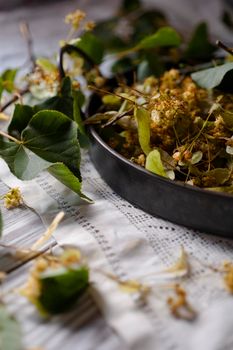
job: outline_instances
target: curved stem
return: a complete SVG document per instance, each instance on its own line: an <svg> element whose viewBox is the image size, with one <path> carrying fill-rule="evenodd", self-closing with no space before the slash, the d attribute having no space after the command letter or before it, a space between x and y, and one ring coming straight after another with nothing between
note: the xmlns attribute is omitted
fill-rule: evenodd
<svg viewBox="0 0 233 350"><path fill-rule="evenodd" d="M78 53L81 57L83 57L86 62L88 62L91 67L96 67L95 62L81 49L75 46L70 44L67 44L61 48L59 58L59 69L60 77L62 80L65 76L65 72L63 64L64 54L66 53L70 54L70 53L74 52Z"/></svg>

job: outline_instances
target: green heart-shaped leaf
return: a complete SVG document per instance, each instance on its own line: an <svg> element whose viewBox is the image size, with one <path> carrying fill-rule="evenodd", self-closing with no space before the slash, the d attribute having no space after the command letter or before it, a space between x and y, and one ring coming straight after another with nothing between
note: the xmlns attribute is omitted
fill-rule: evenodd
<svg viewBox="0 0 233 350"><path fill-rule="evenodd" d="M16 104L11 122L9 125L8 130L9 134L19 139L22 131L28 124L32 117L35 113L34 108L27 105Z"/></svg>
<svg viewBox="0 0 233 350"><path fill-rule="evenodd" d="M184 57L192 60L195 59L207 59L207 60L211 58L214 51L216 51L217 47L216 46L211 44L208 37L208 28L206 23L202 21L196 28L194 32L186 50L184 54Z"/></svg>
<svg viewBox="0 0 233 350"><path fill-rule="evenodd" d="M152 150L147 156L146 161L145 168L150 171L158 175L165 177L167 177L164 167L161 160L160 152L156 149Z"/></svg>
<svg viewBox="0 0 233 350"><path fill-rule="evenodd" d="M150 153L151 152L150 141L150 115L148 111L146 109L142 108L135 108L135 117L137 121L138 129L138 133L139 143L143 151L146 155Z"/></svg>
<svg viewBox="0 0 233 350"><path fill-rule="evenodd" d="M50 98L39 104L38 104L34 107L34 111L36 112L44 110L55 110L60 112L64 114L70 118L73 119L73 105L72 90L72 86L71 81L69 77L65 77L62 82L61 87L61 93L58 95Z"/></svg>
<svg viewBox="0 0 233 350"><path fill-rule="evenodd" d="M82 35L80 39L73 43L72 44L80 49L96 64L100 64L102 61L104 53L104 47L102 43L97 37L92 34L88 32L86 32L86 33Z"/></svg>
<svg viewBox="0 0 233 350"><path fill-rule="evenodd" d="M80 176L79 168L80 164L80 149L77 137L77 124L63 114L59 112L50 110L37 112L30 121L27 127L22 131L22 140L23 144L41 158L42 158L51 163L61 162L65 164L76 176Z"/></svg>
<svg viewBox="0 0 233 350"><path fill-rule="evenodd" d="M73 102L74 100L73 109L73 120L77 123L78 129L78 137L80 145L80 146L84 148L89 146L89 139L86 133L85 128L83 122L82 115L83 113L81 109L82 97L82 95L80 95L79 91L74 91L73 94Z"/></svg>
<svg viewBox="0 0 233 350"><path fill-rule="evenodd" d="M48 168L51 164L51 163L39 157L21 144L19 144L12 142L6 142L0 139L0 156L5 160L9 167L12 173L19 178L23 180L31 180L36 176L42 171Z"/></svg>
<svg viewBox="0 0 233 350"><path fill-rule="evenodd" d="M49 172L62 183L73 191L78 194L80 198L89 202L89 203L93 203L93 201L81 192L81 181L71 172L67 166L62 163L56 163L52 165L48 168Z"/></svg>
<svg viewBox="0 0 233 350"><path fill-rule="evenodd" d="M179 35L173 28L169 27L161 27L157 32L142 39L136 47L138 49L150 49L160 47L175 47L180 45L181 43L181 39Z"/></svg>
<svg viewBox="0 0 233 350"><path fill-rule="evenodd" d="M200 87L208 89L212 89L220 85L226 75L232 71L233 71L233 62L231 62L212 68L211 68L196 72L192 74L191 75L192 78Z"/></svg>
<svg viewBox="0 0 233 350"><path fill-rule="evenodd" d="M72 306L85 291L89 284L89 272L87 267L83 266L76 269L61 269L42 274L40 278L41 288L41 292L40 296L38 300L39 306L47 312L51 314L55 314L60 313L65 311Z"/></svg>

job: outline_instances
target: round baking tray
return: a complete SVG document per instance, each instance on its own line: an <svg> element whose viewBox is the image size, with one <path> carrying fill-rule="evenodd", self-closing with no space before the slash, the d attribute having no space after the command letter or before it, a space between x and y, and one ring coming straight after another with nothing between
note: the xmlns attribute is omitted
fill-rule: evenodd
<svg viewBox="0 0 233 350"><path fill-rule="evenodd" d="M129 202L142 209L148 213L187 227L205 232L219 235L233 239L233 195L206 190L182 183L170 180L152 173L137 165L131 162L111 148L107 144L100 136L94 126L89 126L89 130L91 138L90 153L91 159L94 165L101 176L114 191ZM92 96L87 111L87 115L93 115L99 108L100 102L97 96Z"/></svg>

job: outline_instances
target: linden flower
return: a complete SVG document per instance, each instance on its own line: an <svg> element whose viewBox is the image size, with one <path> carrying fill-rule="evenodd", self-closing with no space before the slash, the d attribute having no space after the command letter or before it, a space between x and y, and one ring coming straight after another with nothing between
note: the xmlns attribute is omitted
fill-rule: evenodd
<svg viewBox="0 0 233 350"><path fill-rule="evenodd" d="M3 196L4 201L4 205L7 209L11 209L17 207L23 203L23 199L19 188L12 188L8 193Z"/></svg>
<svg viewBox="0 0 233 350"><path fill-rule="evenodd" d="M70 24L76 30L78 29L82 20L86 17L86 13L80 10L76 10L76 11L69 13L65 18L65 23Z"/></svg>
<svg viewBox="0 0 233 350"><path fill-rule="evenodd" d="M31 93L36 97L40 99L43 98L48 97L52 97L57 91L59 87L59 83L58 78L59 74L58 70L50 71L49 72L45 70L38 66L33 73L28 76L28 81L30 88Z"/></svg>
<svg viewBox="0 0 233 350"><path fill-rule="evenodd" d="M89 21L87 22L86 22L84 26L84 30L88 31L92 31L95 27L95 22L93 21Z"/></svg>

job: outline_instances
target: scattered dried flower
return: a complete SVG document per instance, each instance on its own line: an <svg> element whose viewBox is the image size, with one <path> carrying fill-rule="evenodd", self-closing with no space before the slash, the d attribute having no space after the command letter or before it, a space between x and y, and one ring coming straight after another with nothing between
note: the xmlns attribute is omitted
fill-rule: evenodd
<svg viewBox="0 0 233 350"><path fill-rule="evenodd" d="M196 317L196 313L187 300L187 295L185 290L178 284L176 284L174 289L175 293L175 297L170 297L167 299L167 303L169 307L171 314L175 317L180 319L184 319L190 321L194 320Z"/></svg>
<svg viewBox="0 0 233 350"><path fill-rule="evenodd" d="M19 206L23 203L23 199L19 188L17 187L18 188L13 188L1 198L5 199L4 200L4 206L8 209L10 209L15 208Z"/></svg>
<svg viewBox="0 0 233 350"><path fill-rule="evenodd" d="M170 275L171 273L171 277L182 277L188 274L189 272L189 268L188 257L186 252L183 246L181 246L181 250L179 258L175 261L173 265L166 269L164 272L169 274Z"/></svg>
<svg viewBox="0 0 233 350"><path fill-rule="evenodd" d="M121 290L126 293L133 294L137 293L140 297L141 300L146 301L146 299L148 295L151 291L151 287L136 280L122 280L120 279L116 276L110 273L105 273L107 272L99 271L103 274L108 278L116 282Z"/></svg>

